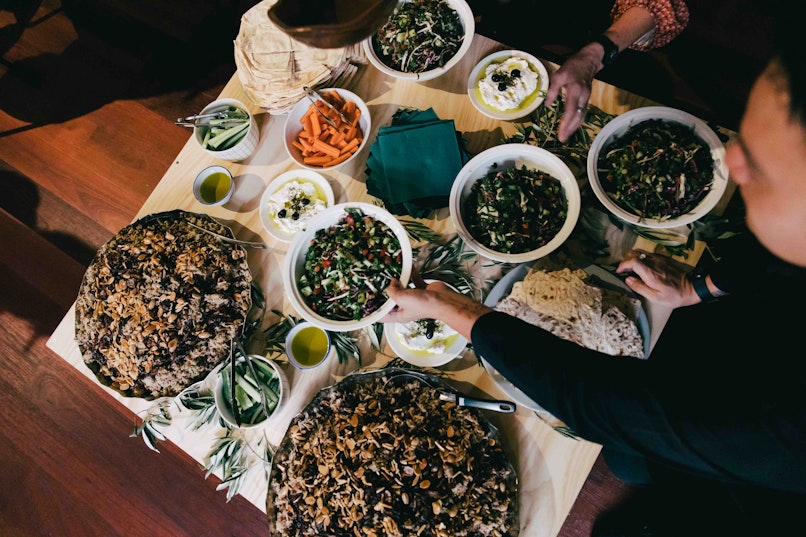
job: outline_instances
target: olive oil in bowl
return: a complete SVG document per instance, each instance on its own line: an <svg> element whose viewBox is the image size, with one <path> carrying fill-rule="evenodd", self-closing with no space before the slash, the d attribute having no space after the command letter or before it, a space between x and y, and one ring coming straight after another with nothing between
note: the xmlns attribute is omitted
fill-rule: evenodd
<svg viewBox="0 0 806 537"><path fill-rule="evenodd" d="M197 176L194 182L193 189L194 195L199 202L205 205L222 205L228 201L232 194L234 186L234 182L231 174L228 169L222 166L216 165L203 169Z"/></svg>
<svg viewBox="0 0 806 537"><path fill-rule="evenodd" d="M331 341L327 331L308 322L301 322L293 327L287 335L285 349L290 362L299 369L309 369L317 366L324 362L331 350Z"/></svg>

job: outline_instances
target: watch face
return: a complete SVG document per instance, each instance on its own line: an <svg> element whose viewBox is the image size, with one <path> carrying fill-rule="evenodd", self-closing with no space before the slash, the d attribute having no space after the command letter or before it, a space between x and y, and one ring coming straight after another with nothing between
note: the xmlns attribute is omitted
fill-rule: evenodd
<svg viewBox="0 0 806 537"><path fill-rule="evenodd" d="M619 52L617 45L605 35L600 35L594 40L603 46L604 52L602 63L606 66L612 63L616 58Z"/></svg>

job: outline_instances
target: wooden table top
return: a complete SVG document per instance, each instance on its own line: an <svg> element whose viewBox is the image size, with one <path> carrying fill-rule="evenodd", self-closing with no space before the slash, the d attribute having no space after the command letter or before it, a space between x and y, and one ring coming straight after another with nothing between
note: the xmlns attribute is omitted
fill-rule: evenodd
<svg viewBox="0 0 806 537"><path fill-rule="evenodd" d="M270 246L266 250L248 249L248 260L253 276L267 295L267 311L274 309L297 316L283 290L283 259L290 245L276 241L262 228L257 205L265 186L278 174L297 168L283 147L284 115L272 115L253 107L261 133L257 151L247 160L237 163L216 160L207 155L191 137L136 216L176 209L206 213L232 228L238 239L264 241ZM521 535L541 537L557 535L600 451L600 445L561 435L534 412L520 405L515 414L485 413L492 423L498 427L519 475L521 498ZM476 34L470 51L460 63L440 78L420 83L390 79L369 65L361 68L350 89L365 99L372 116L371 144L380 126L390 124L393 113L401 106L425 109L432 107L441 119L453 119L457 130L464 135L471 155L501 143L502 138L516 133L515 123L486 118L473 107L466 93L466 82L471 69L486 54L509 47ZM274 447L279 444L291 419L307 404L318 390L335 382L359 367L354 359L342 364L332 356L326 366L312 370L298 371L284 361L280 362L290 381L291 395L281 410L261 432ZM225 433L216 423L192 431L188 414L174 403L172 409L173 422L160 431L202 465L217 439ZM453 385L471 395L499 399L509 398L468 350L459 358L442 367ZM232 199L221 207L202 206L193 197L191 185L198 171L211 164L223 164L231 170L236 184ZM375 200L366 193L364 167L369 149L364 148L358 158L341 169L322 171L335 190L336 202ZM49 347L83 374L95 381L93 373L85 366L74 337L75 311L71 309L48 341ZM604 83L594 81L591 104L612 115L637 107L657 104ZM262 468L248 472L238 492L265 512L266 483ZM455 234L447 207L423 222L446 237ZM154 402L133 398L126 398L98 383L123 405L142 418ZM362 366L371 368L382 367L394 354L385 347L382 352L362 351ZM236 73L221 93L221 97L233 97L250 104ZM670 312L648 307L654 343ZM256 441L257 431L242 433L248 442ZM556 66L545 62L550 73ZM273 322L270 314L265 324Z"/></svg>

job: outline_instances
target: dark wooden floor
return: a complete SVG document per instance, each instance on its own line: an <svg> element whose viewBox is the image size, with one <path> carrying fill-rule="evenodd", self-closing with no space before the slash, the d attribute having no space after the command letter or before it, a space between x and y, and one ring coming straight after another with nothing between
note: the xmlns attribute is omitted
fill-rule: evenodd
<svg viewBox="0 0 806 537"><path fill-rule="evenodd" d="M148 450L140 439L129 437L136 418L44 346L47 339L74 301L82 276L95 251L114 233L129 223L188 138L189 132L172 124L173 119L196 111L216 97L234 71L232 44L241 16L253 3L235 0L189 2L72 0L5 0L0 6L0 279L0 531L3 536L266 535L264 513L239 497L228 503L213 477L205 481L196 463L173 445L162 443L160 455ZM618 503L632 491L613 477L599 460L560 533L562 537L587 537L597 514ZM718 107L687 91L678 96L718 114ZM496 21L480 20L480 32L494 34ZM738 119L735 112L722 112L725 126Z"/></svg>

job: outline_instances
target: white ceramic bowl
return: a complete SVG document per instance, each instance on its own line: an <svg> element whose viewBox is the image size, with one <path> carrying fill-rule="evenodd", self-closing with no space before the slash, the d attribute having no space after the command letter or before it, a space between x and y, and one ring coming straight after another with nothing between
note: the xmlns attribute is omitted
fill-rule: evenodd
<svg viewBox="0 0 806 537"><path fill-rule="evenodd" d="M491 54L479 61L469 75L467 83L467 90L469 98L476 109L483 114L494 119L505 120L515 120L531 114L544 101L549 85L549 75L543 63L531 54L517 50L503 50ZM520 58L527 62L532 71L538 75L537 87L534 92L528 95L521 104L516 107L501 110L486 103L479 88L479 82L484 79L487 68L491 65L502 63L510 58Z"/></svg>
<svg viewBox="0 0 806 537"><path fill-rule="evenodd" d="M250 424L243 423L239 426L236 421L229 402L229 394L225 394L223 384L222 375L230 375L230 365L218 370L216 380L214 391L214 398L217 409L222 419L232 427L249 428L265 425L277 414L288 395L290 388L287 377L275 362L259 355L251 354L248 357L254 362L258 361L267 365L272 369L279 380L279 390L280 392L277 404L273 411L266 419ZM239 364L244 361L243 357L239 355L238 362Z"/></svg>
<svg viewBox="0 0 806 537"><path fill-rule="evenodd" d="M327 330L340 332L356 330L377 322L394 307L394 303L387 299L381 307L366 317L356 320L332 320L316 313L308 306L298 287L298 279L303 272L306 253L318 230L329 228L338 224L349 208L359 209L365 214L386 224L396 236L402 249L402 271L399 279L404 286L408 283L412 267L412 252L410 240L404 228L393 215L384 209L368 203L356 202L347 202L330 207L310 220L305 230L295 236L285 257L284 278L286 294L295 310L305 319L315 325Z"/></svg>
<svg viewBox="0 0 806 537"><path fill-rule="evenodd" d="M625 222L642 227L657 229L671 228L686 225L701 218L713 209L723 196L728 184L728 171L725 159L725 147L714 131L698 118L686 112L669 107L656 106L634 109L619 115L606 124L596 136L590 148L587 161L587 169L589 181L594 194L609 212ZM657 119L684 124L693 128L695 133L710 147L714 165L714 177L712 187L706 196L689 212L676 217L662 220L642 218L618 206L609 196L600 182L598 164L600 156L615 137L624 135L631 126L651 119Z"/></svg>
<svg viewBox="0 0 806 537"><path fill-rule="evenodd" d="M193 184L193 193L197 201L203 205L212 206L224 205L228 202L232 195L234 188L234 182L232 174L226 167L218 165L213 165L205 168L197 174Z"/></svg>
<svg viewBox="0 0 806 537"><path fill-rule="evenodd" d="M475 32L475 20L471 9L465 0L444 0L459 14L464 30L464 35L462 44L454 56L441 67L416 73L399 71L385 64L377 54L373 45L376 33L364 40L362 44L365 54L372 65L386 75L402 80L415 81L426 81L439 77L459 63L470 48Z"/></svg>
<svg viewBox="0 0 806 537"><path fill-rule="evenodd" d="M285 352L291 364L298 369L310 369L315 368L325 363L333 348L330 335L327 331L309 322L303 321L293 326L287 335L285 342ZM326 343L323 352L321 348L313 349L311 343L311 331L314 337L322 338Z"/></svg>
<svg viewBox="0 0 806 537"><path fill-rule="evenodd" d="M521 263L541 258L555 250L569 237L577 222L581 206L580 190L575 176L561 159L544 149L526 144L513 143L496 146L480 153L467 162L455 179L450 193L449 208L452 221L458 233L468 246L480 254L494 261L510 263ZM558 179L563 187L567 204L566 219L558 233L548 242L539 248L526 252L514 254L495 251L477 241L471 234L464 223L462 213L463 202L468 196L474 183L492 171L524 166L532 170L540 170Z"/></svg>
<svg viewBox="0 0 806 537"><path fill-rule="evenodd" d="M239 100L230 98L223 98L212 102L203 109L199 114L206 114L226 106L233 106L242 110L249 115L250 124L246 135L235 145L227 149L217 151L205 148L202 143L207 128L198 126L193 128L194 138L202 149L209 155L215 158L231 161L240 161L249 158L254 152L257 147L259 140L259 129L253 114L249 113L249 108Z"/></svg>
<svg viewBox="0 0 806 537"><path fill-rule="evenodd" d="M302 119L308 111L312 102L306 97L302 98L291 110L286 118L284 133L284 142L286 150L293 160L299 165L304 168L317 171L340 168L353 160L366 146L371 130L371 116L368 108L363 99L351 91L341 88L326 88L316 90L321 95L330 91L335 91L346 101L354 102L360 112L358 124L362 134L362 140L357 150L347 159L335 165L324 166L305 163L302 150L294 145L303 129ZM324 119L320 116L322 126L328 126Z"/></svg>
<svg viewBox="0 0 806 537"><path fill-rule="evenodd" d="M332 206L335 202L333 189L325 177L315 171L304 169L295 169L281 174L271 181L264 191L258 206L261 222L270 235L277 240L289 243L297 232L291 231L281 228L268 206L271 196L289 182L294 181L313 184L316 190L318 198L324 201L326 208ZM303 221L305 222L314 215L312 215Z"/></svg>
<svg viewBox="0 0 806 537"><path fill-rule="evenodd" d="M413 349L404 343L398 331L399 325L404 323L384 323L384 330L388 342L393 351L401 358L405 361L419 367L438 367L446 364L458 356L467 345L468 341L458 333L449 337L447 343L445 350L441 353L434 353L423 350L419 350ZM430 283L437 281L432 279L426 279L425 282ZM456 288L446 283L450 288L457 292Z"/></svg>

